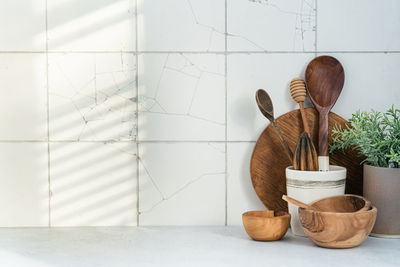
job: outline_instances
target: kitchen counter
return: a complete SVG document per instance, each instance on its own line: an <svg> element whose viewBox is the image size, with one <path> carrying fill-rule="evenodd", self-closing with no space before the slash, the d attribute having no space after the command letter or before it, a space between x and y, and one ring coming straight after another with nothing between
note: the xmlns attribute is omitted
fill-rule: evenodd
<svg viewBox="0 0 400 267"><path fill-rule="evenodd" d="M105 266L109 267L122 266L319 266L400 266L400 239L385 239L369 237L361 246L351 249L329 249L319 248L306 238L293 236L289 231L283 240L275 242L257 242L250 240L242 227L102 227L94 228L0 228L0 266L27 266L32 267L41 266Z"/></svg>

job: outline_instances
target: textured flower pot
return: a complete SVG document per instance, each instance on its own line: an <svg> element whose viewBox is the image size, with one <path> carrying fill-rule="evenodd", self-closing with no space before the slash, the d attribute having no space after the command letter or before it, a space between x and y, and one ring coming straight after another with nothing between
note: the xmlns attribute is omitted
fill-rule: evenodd
<svg viewBox="0 0 400 267"><path fill-rule="evenodd" d="M371 234L373 236L395 238L400 238L400 168L388 168L376 167L364 164L363 194L365 198L369 199L373 205L377 207L378 211L376 222Z"/></svg>
<svg viewBox="0 0 400 267"><path fill-rule="evenodd" d="M346 168L338 166L331 165L330 170L326 172L318 171L307 171L293 170L293 167L286 168L286 181L287 195L305 203L309 203L315 200L327 197L344 194L345 190L346 172ZM299 236L306 236L300 222L298 212L298 207L288 202L289 212L291 215L291 225L292 233Z"/></svg>

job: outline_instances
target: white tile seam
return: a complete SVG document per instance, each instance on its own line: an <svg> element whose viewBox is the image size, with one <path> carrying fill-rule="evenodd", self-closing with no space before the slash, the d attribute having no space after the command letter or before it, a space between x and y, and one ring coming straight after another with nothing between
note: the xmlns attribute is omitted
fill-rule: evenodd
<svg viewBox="0 0 400 267"><path fill-rule="evenodd" d="M227 140L229 141L221 140L150 140L148 141L144 140L139 142L134 140L48 140L50 141L44 140L0 140L0 143L102 143L106 144L119 143L137 143L141 144L152 143L226 143L224 142L231 143L239 143L248 142L253 143L257 140Z"/></svg>
<svg viewBox="0 0 400 267"><path fill-rule="evenodd" d="M228 49L227 44L228 40L227 35L228 37L228 16L227 9L228 11L227 4L228 6L227 0L225 0L225 34L224 38L225 52L224 58L225 68L225 118L225 219L225 226L229 225L228 224L228 170L228 154L227 137L228 139L227 133L228 127L227 122L228 124L227 109L228 109L227 104L228 82L227 84L228 79L227 74L228 71L227 66L227 53Z"/></svg>
<svg viewBox="0 0 400 267"><path fill-rule="evenodd" d="M139 73L138 66L139 68L138 59L138 4L138 0L134 0L135 8L135 49L136 53L135 54L136 68L135 77L135 81L136 89L135 87L136 97L136 152L136 189L136 223L139 227L140 219L139 213L140 209L140 199L139 195L140 191L140 170L139 165L140 161L139 148L139 80Z"/></svg>
<svg viewBox="0 0 400 267"><path fill-rule="evenodd" d="M315 41L314 39L315 45L315 55L314 55L316 58L318 51L318 42L317 44L318 36L318 0L315 0L315 37L314 35Z"/></svg>
<svg viewBox="0 0 400 267"><path fill-rule="evenodd" d="M48 178L47 176L48 184L48 227L51 227L51 195L52 197L51 190L51 181L50 170L51 166L50 159L50 131L49 122L50 118L49 117L50 113L49 108L49 73L48 42L48 0L46 0L45 5L45 16L46 40L45 44L46 52L46 102L47 124L47 172Z"/></svg>
<svg viewBox="0 0 400 267"><path fill-rule="evenodd" d="M315 49L312 51L225 51L162 51L0 51L0 54L64 54L122 54L120 53L129 54L139 54L137 55L146 54L209 54L213 55L215 54L219 55L252 54L315 54ZM399 51L370 50L366 51L358 50L349 50L335 51L321 50L317 53L342 54L396 54L400 53L400 49Z"/></svg>

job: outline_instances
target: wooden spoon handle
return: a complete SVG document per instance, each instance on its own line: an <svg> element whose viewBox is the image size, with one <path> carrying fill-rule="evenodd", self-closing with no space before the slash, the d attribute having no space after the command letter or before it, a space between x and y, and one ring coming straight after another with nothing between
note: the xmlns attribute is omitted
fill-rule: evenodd
<svg viewBox="0 0 400 267"><path fill-rule="evenodd" d="M304 203L290 197L286 195L283 195L282 198L284 200L287 202L288 202L294 205L298 206L302 208L307 209L315 210L315 208Z"/></svg>
<svg viewBox="0 0 400 267"><path fill-rule="evenodd" d="M322 171L329 171L329 163L328 142L328 115L329 111L325 112L327 111L321 110L319 116L319 134L318 149L319 153L318 158L318 162L319 170Z"/></svg>
<svg viewBox="0 0 400 267"><path fill-rule="evenodd" d="M293 161L293 154L289 147L287 143L284 139L280 131L278 126L275 121L272 121L273 126L282 144L283 145L286 152L291 162Z"/></svg>
<svg viewBox="0 0 400 267"><path fill-rule="evenodd" d="M311 136L311 135L308 125L307 119L305 114L303 102L299 102L300 110L303 123L304 130L309 136L310 138Z"/></svg>
<svg viewBox="0 0 400 267"><path fill-rule="evenodd" d="M319 146L319 156L329 156L328 151L328 113L326 112L320 112L319 119L319 140L318 144Z"/></svg>

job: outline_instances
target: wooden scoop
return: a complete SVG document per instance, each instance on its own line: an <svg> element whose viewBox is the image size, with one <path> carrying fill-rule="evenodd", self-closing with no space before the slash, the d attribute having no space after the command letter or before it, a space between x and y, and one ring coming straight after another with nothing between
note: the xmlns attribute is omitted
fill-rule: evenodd
<svg viewBox="0 0 400 267"><path fill-rule="evenodd" d="M293 162L293 154L289 147L287 143L284 139L280 131L278 126L275 121L273 111L273 106L272 101L270 97L267 92L262 89L258 89L256 93L256 101L259 108L262 113L272 124L291 162L292 160Z"/></svg>
<svg viewBox="0 0 400 267"><path fill-rule="evenodd" d="M306 81L308 93L312 102L319 113L319 135L318 150L319 152L318 163L320 171L329 171L328 138L328 113L334 105L338 98L342 90L344 82L344 71L342 66L338 60L330 56L320 56L313 59L308 65L306 71Z"/></svg>
<svg viewBox="0 0 400 267"><path fill-rule="evenodd" d="M295 101L299 103L303 124L305 132L301 135L297 143L293 159L293 167L295 170L312 171L318 171L318 160L316 150L312 141L310 138L311 136L306 117L303 104L306 96L306 89L305 82L300 78L296 78L291 81L290 86L290 92L292 97Z"/></svg>
<svg viewBox="0 0 400 267"><path fill-rule="evenodd" d="M283 195L282 198L284 200L287 202L302 208L312 210L318 210L315 207L308 205L302 202L292 198L286 195Z"/></svg>
<svg viewBox="0 0 400 267"><path fill-rule="evenodd" d="M286 201L287 202L302 208L317 211L331 210L333 207L338 208L337 204L338 205L341 204L343 205L343 202L339 202L338 199L340 200L345 199L347 198L349 202L350 202L352 203L356 201L352 198L356 197L360 198L359 196L353 195L342 195L330 197L325 198L320 200L321 202L324 201L323 205L319 205L323 207L322 209L317 207L306 204L300 201L290 197L286 195L282 195L282 199ZM371 203L368 199L364 199L365 202L363 207L356 211L353 212L357 212L355 213L366 211L370 209L371 207ZM344 205L343 207L350 206L348 205ZM356 206L356 202L352 205ZM342 206L339 206L339 208L342 208Z"/></svg>

